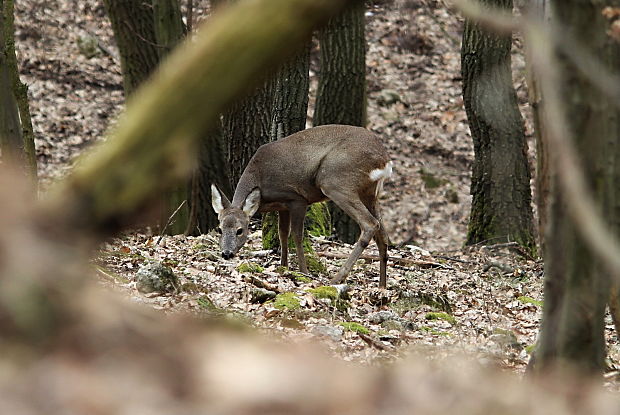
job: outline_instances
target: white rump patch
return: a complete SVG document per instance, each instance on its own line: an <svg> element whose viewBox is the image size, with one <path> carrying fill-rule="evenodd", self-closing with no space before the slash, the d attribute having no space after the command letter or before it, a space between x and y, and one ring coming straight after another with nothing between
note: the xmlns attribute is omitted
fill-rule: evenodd
<svg viewBox="0 0 620 415"><path fill-rule="evenodd" d="M375 191L376 198L381 192L383 188L384 181L391 176L392 172L392 162L388 160L388 162L383 169L375 169L370 172L369 176L372 181L377 181L377 185Z"/></svg>
<svg viewBox="0 0 620 415"><path fill-rule="evenodd" d="M392 163L390 160L385 166L383 169L376 169L372 170L369 174L370 179L373 181L377 181L381 179L386 179L390 177L392 172Z"/></svg>

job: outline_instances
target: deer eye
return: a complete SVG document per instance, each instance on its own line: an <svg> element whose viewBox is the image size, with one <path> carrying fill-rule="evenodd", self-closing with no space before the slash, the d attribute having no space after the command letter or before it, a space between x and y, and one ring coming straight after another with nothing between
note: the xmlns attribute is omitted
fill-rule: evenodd
<svg viewBox="0 0 620 415"><path fill-rule="evenodd" d="M236 234L238 236L242 235L243 234L243 230L244 229L241 228L237 229Z"/></svg>
<svg viewBox="0 0 620 415"><path fill-rule="evenodd" d="M218 234L222 234L222 231L220 227L218 227L217 226L216 231Z"/></svg>

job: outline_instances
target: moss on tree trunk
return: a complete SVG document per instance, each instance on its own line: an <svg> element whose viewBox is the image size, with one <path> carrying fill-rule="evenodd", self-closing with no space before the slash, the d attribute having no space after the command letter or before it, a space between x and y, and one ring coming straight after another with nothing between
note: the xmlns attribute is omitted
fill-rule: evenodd
<svg viewBox="0 0 620 415"><path fill-rule="evenodd" d="M511 46L511 35L501 35L483 28L473 21L466 20L464 29L461 55L463 83L463 97L474 145L475 157L472 170L472 203L469 227L466 244L470 245L482 242L498 242L515 241L531 251L535 251L535 242L531 202L530 177L523 121L518 107L516 94L512 85L510 50ZM496 7L512 11L512 0L484 0L483 4L489 7Z"/></svg>
<svg viewBox="0 0 620 415"><path fill-rule="evenodd" d="M321 31L319 37L321 56L321 63L316 105L313 122L315 126L329 124L342 124L358 126L365 126L366 122L365 37L364 29L365 25L364 4L360 3L348 8L340 15L330 20L329 24ZM339 208L332 203L330 208L336 235L339 239L349 243L354 243L360 235L359 226Z"/></svg>
<svg viewBox="0 0 620 415"><path fill-rule="evenodd" d="M14 32L14 0L0 0L0 44L3 48L0 52L0 92L1 96L0 109L0 145L5 159L10 159L20 167L36 184L37 171L36 154L34 144L34 136L27 94L27 86L20 81L15 49Z"/></svg>

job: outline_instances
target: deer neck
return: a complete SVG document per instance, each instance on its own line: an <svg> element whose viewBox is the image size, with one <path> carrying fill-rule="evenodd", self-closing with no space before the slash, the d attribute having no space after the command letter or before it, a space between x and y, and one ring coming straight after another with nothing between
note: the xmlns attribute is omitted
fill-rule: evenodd
<svg viewBox="0 0 620 415"><path fill-rule="evenodd" d="M234 207L240 208L243 204L250 192L259 186L259 182L257 174L249 168L245 169L239 181L235 190L231 204Z"/></svg>

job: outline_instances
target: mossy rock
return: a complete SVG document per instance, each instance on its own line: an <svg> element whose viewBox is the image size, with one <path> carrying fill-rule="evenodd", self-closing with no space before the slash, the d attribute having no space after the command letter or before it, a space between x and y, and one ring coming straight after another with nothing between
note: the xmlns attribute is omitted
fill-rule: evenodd
<svg viewBox="0 0 620 415"><path fill-rule="evenodd" d="M351 331L362 334L370 334L370 330L364 326L358 323L354 322L338 322L338 324L348 331Z"/></svg>
<svg viewBox="0 0 620 415"><path fill-rule="evenodd" d="M180 286L178 278L174 273L171 268L160 262L155 261L151 261L139 268L135 276L136 282L136 287L138 291L144 294L155 292L166 293L170 293L176 291Z"/></svg>
<svg viewBox="0 0 620 415"><path fill-rule="evenodd" d="M243 262L237 267L237 271L241 273L261 273L264 271L264 267L252 262Z"/></svg>
<svg viewBox="0 0 620 415"><path fill-rule="evenodd" d="M328 299L333 301L337 300L339 296L337 288L330 286L322 286L306 290L311 293L315 298L320 299Z"/></svg>
<svg viewBox="0 0 620 415"><path fill-rule="evenodd" d="M541 301L536 300L530 297L524 296L519 296L516 300L524 304L531 304L542 308L543 306L543 302Z"/></svg>
<svg viewBox="0 0 620 415"><path fill-rule="evenodd" d="M310 293L317 299L328 299L335 307L339 311L344 312L350 307L350 303L341 297L339 292L337 288L333 286L321 286L316 288L306 290Z"/></svg>
<svg viewBox="0 0 620 415"><path fill-rule="evenodd" d="M287 310L293 311L301 308L300 298L295 293L291 292L283 293L277 295L273 303L275 308L282 310L286 309Z"/></svg>
<svg viewBox="0 0 620 415"><path fill-rule="evenodd" d="M428 312L430 313L426 313L425 318L427 320L443 320L451 324L452 325L456 325L456 321L455 317L447 313L443 312Z"/></svg>

